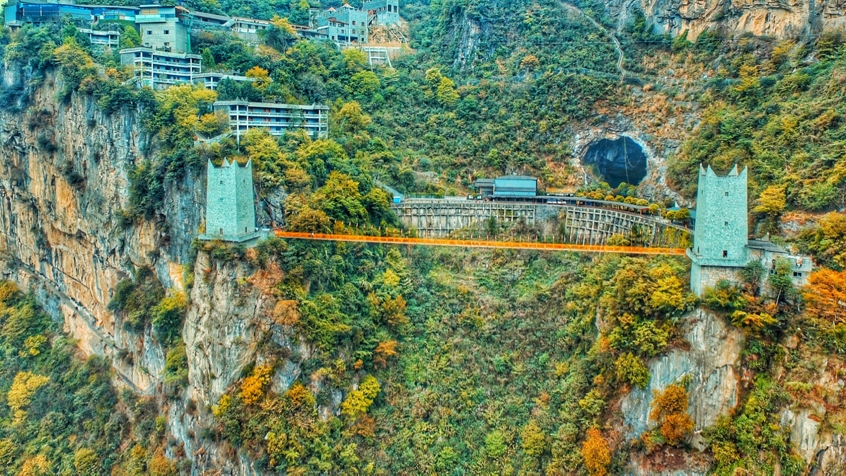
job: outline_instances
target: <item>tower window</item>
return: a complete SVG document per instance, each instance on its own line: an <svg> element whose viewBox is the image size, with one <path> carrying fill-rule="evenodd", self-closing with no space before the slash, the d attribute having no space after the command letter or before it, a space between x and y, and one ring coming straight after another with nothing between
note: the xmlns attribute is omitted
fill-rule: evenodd
<svg viewBox="0 0 846 476"><path fill-rule="evenodd" d="M725 192L725 196L728 197L729 196L729 192Z"/></svg>
<svg viewBox="0 0 846 476"><path fill-rule="evenodd" d="M728 252L727 250L723 250L723 254L722 252L723 258L727 258L728 256Z"/></svg>
<svg viewBox="0 0 846 476"><path fill-rule="evenodd" d="M726 227L727 225L728 227L729 222L727 221L724 222Z"/></svg>

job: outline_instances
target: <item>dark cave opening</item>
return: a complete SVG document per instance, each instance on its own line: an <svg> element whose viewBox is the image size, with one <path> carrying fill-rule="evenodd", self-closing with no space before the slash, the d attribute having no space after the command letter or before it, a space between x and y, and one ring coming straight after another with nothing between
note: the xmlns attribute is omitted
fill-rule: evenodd
<svg viewBox="0 0 846 476"><path fill-rule="evenodd" d="M588 148L583 160L583 164L592 168L594 173L598 175L612 187L616 188L623 182L633 185L638 185L647 173L647 159L640 145L628 137L624 136L614 140L603 139L593 143Z"/></svg>

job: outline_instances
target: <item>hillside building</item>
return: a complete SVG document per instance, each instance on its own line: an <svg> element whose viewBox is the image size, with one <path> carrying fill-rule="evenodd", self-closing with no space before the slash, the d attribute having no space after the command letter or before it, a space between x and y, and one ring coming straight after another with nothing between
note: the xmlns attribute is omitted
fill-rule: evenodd
<svg viewBox="0 0 846 476"><path fill-rule="evenodd" d="M748 239L747 170L738 171L737 165L724 177L719 177L709 166L707 170L700 167L696 205L696 217L693 244L686 252L691 261L691 290L700 297L706 288L715 286L721 279L739 283L738 271L752 260L759 260L770 275L774 271L775 260L781 257L791 262L794 285L800 286L806 283L813 264L809 258L791 255L786 249L766 241Z"/></svg>
<svg viewBox="0 0 846 476"><path fill-rule="evenodd" d="M526 176L508 175L510 176L501 176L494 179L477 179L474 185L483 198L493 197L500 198L534 198L537 194L537 178Z"/></svg>
<svg viewBox="0 0 846 476"><path fill-rule="evenodd" d="M366 11L368 15L368 25L378 24L376 25L389 26L398 24L400 20L399 11L399 0L374 0L370 1L365 1L361 8Z"/></svg>
<svg viewBox="0 0 846 476"><path fill-rule="evenodd" d="M366 11L356 9L346 3L337 9L331 8L320 13L317 19L317 32L334 42L340 45L360 44L368 42L368 16Z"/></svg>
<svg viewBox="0 0 846 476"><path fill-rule="evenodd" d="M154 5L142 5L134 20L141 34L142 46L160 51L176 53L190 53L190 38L185 25L181 18L188 11L181 7Z"/></svg>
<svg viewBox="0 0 846 476"><path fill-rule="evenodd" d="M252 169L251 161L242 167L234 160L230 161L225 159L220 167L215 167L210 160L207 165L207 194L205 227L206 232L200 235L200 239L211 240L219 239L224 241L239 242L247 241L260 237L260 232L256 229L255 206Z"/></svg>
<svg viewBox="0 0 846 476"><path fill-rule="evenodd" d="M76 21L88 24L95 23L101 20L114 21L134 21L139 8L131 6L87 5L77 5L72 2L46 1L29 1L23 0L13 4L8 4L4 7L5 23L7 27L14 28L19 27L26 23L38 25L57 22L63 17L69 16Z"/></svg>
<svg viewBox="0 0 846 476"><path fill-rule="evenodd" d="M116 30L97 30L80 28L79 31L84 34L88 35L89 40L94 48L105 49L107 48L112 49L118 49L120 42L120 32Z"/></svg>
<svg viewBox="0 0 846 476"><path fill-rule="evenodd" d="M121 64L133 66L139 86L149 86L155 89L162 89L177 84L194 82L194 78L201 73L202 56L198 55L158 51L150 48L139 47L120 50Z"/></svg>
<svg viewBox="0 0 846 476"><path fill-rule="evenodd" d="M276 103L253 102L238 100L232 101L218 101L213 104L214 111L222 110L228 117L230 129L240 136L252 128L266 128L272 135L279 136L292 129L304 129L312 139L321 139L328 138L328 119L329 107L324 105L299 105Z"/></svg>
<svg viewBox="0 0 846 476"><path fill-rule="evenodd" d="M237 36L248 42L257 43L259 39L260 32L268 30L272 26L270 21L266 20L255 19L239 17L233 17L232 20L231 31Z"/></svg>

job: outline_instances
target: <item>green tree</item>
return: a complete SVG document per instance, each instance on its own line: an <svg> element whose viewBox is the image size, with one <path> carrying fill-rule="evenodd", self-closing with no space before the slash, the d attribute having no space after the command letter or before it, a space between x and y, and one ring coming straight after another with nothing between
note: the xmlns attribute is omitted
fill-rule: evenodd
<svg viewBox="0 0 846 476"><path fill-rule="evenodd" d="M778 257L774 259L774 269L768 279L768 283L771 288L776 294L775 298L777 303L794 298L797 294L792 282L792 266L790 261L785 258Z"/></svg>
<svg viewBox="0 0 846 476"><path fill-rule="evenodd" d="M361 100L370 100L381 88L380 80L376 74L370 71L359 71L350 78L347 89L354 98Z"/></svg>
<svg viewBox="0 0 846 476"><path fill-rule="evenodd" d="M122 33L120 37L119 44L120 48L134 48L139 46L143 43L140 35L134 26L128 24L123 27ZM205 58L203 58L204 64L205 67Z"/></svg>
<svg viewBox="0 0 846 476"><path fill-rule="evenodd" d="M439 103L444 106L452 106L459 100L459 96L455 88L454 82L450 79L446 77L442 77L437 88L437 98Z"/></svg>
<svg viewBox="0 0 846 476"><path fill-rule="evenodd" d="M369 115L363 113L360 104L356 101L350 101L352 102L345 103L338 112L337 117L341 130L347 133L356 133L367 128L371 123L372 121Z"/></svg>

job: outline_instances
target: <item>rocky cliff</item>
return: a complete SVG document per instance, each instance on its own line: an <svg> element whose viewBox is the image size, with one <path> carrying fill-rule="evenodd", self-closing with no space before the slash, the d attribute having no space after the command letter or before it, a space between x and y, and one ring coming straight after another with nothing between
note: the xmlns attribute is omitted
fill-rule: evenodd
<svg viewBox="0 0 846 476"><path fill-rule="evenodd" d="M167 198L155 218L122 225L121 212L129 206L129 174L135 165L155 154L155 143L143 132L139 122L140 111L125 110L111 115L104 114L91 97L76 94L59 101L63 83L60 75L49 73L39 80L20 74L14 65L5 66L3 89L21 91L16 104L7 104L0 112L0 229L0 249L4 275L33 288L56 320L63 320L66 331L76 339L84 353L110 357L120 379L140 393L153 393L164 366L164 351L149 328L139 334L126 331L121 320L106 308L119 281L131 277L137 267L151 267L166 288L182 288L183 266L190 252L190 244L201 218L203 186L195 187L190 173L168 184Z"/></svg>
<svg viewBox="0 0 846 476"><path fill-rule="evenodd" d="M846 2L842 0L823 0L818 2L810 0L617 0L607 5L614 12L622 12L621 16L628 16L632 9L639 8L658 34L668 32L675 36L687 30L689 39L694 39L705 30L717 30L733 35L748 33L785 38L813 35L825 30L842 29L846 26Z"/></svg>

